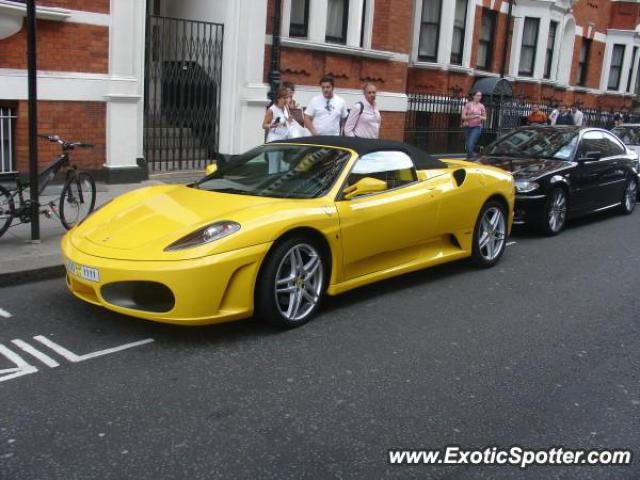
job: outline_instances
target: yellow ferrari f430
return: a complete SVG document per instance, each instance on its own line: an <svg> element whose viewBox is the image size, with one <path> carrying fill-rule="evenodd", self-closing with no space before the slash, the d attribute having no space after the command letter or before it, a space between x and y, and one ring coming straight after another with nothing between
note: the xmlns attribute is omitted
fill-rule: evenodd
<svg viewBox="0 0 640 480"><path fill-rule="evenodd" d="M514 183L511 174L492 167L461 161L440 161L409 145L397 142L335 137L312 137L263 145L230 160L193 184L152 186L133 191L111 201L65 235L62 242L68 288L77 298L128 315L161 322L188 325L215 323L255 316L287 328L301 325L313 316L325 295L336 295L380 280L467 257L482 268L496 265L504 252L513 217Z"/></svg>

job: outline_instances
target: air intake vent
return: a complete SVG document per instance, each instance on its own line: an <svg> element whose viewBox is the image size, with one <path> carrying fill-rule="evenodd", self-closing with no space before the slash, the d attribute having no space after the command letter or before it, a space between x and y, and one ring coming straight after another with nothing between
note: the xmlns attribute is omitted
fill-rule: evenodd
<svg viewBox="0 0 640 480"><path fill-rule="evenodd" d="M458 169L460 170L456 170L453 174L454 179L455 179L458 186L459 187L463 184L466 177L466 170L462 169Z"/></svg>

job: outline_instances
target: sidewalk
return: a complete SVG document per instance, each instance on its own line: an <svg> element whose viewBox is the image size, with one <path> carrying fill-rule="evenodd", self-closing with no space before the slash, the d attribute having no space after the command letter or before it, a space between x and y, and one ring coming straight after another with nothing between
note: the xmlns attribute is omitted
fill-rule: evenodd
<svg viewBox="0 0 640 480"><path fill-rule="evenodd" d="M40 219L40 243L31 243L31 224L13 225L0 239L0 288L32 281L64 276L64 271L60 251L60 240L66 232L58 217L47 218L41 214ZM96 208L110 200L126 192L147 186L165 183L188 183L200 177L202 172L197 171L154 175L147 181L134 184L108 184L96 183L97 193ZM42 198L42 203L52 200L57 202L62 186L55 185L47 188L44 192Z"/></svg>

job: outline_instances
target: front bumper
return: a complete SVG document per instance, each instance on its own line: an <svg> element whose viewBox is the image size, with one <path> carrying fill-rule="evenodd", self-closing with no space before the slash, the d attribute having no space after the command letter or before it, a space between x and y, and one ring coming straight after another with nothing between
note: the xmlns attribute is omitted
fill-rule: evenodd
<svg viewBox="0 0 640 480"><path fill-rule="evenodd" d="M169 261L142 261L120 260L87 255L73 246L68 233L62 240L61 248L65 265L72 261L78 268L73 271L67 268L66 282L69 289L75 296L85 301L123 314L158 322L188 325L198 325L224 322L249 317L253 314L253 295L256 278L262 261L271 246L271 242L229 252L191 260ZM130 301L126 302L119 301L118 296L108 293L116 287L133 283L160 284L172 293L174 300L169 306L167 311L153 311L144 304L137 305ZM80 275L81 266L88 267L96 275Z"/></svg>
<svg viewBox="0 0 640 480"><path fill-rule="evenodd" d="M531 222L543 215L546 201L546 195L532 195L516 194L514 212L514 224L519 225Z"/></svg>

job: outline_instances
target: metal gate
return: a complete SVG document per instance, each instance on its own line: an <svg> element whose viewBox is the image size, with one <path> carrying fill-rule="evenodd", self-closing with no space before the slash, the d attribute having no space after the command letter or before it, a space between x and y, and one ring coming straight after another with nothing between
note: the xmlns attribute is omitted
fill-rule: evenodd
<svg viewBox="0 0 640 480"><path fill-rule="evenodd" d="M148 15L146 29L144 153L150 171L158 171L202 168L218 155L219 122L223 39L223 24L212 23Z"/></svg>

